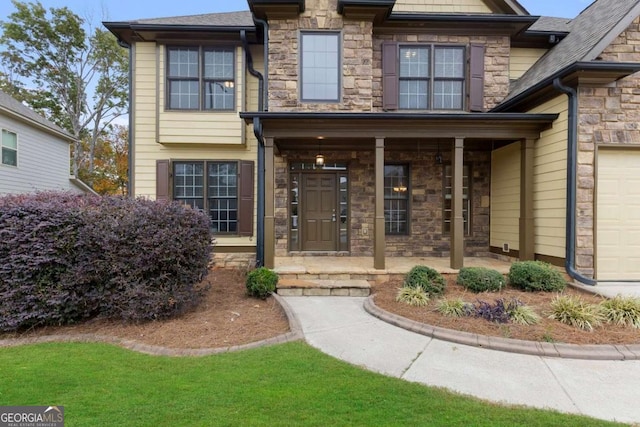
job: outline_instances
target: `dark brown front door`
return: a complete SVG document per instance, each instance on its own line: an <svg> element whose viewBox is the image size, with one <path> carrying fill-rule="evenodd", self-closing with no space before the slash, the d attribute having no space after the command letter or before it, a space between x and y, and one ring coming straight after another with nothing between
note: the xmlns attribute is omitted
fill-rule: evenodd
<svg viewBox="0 0 640 427"><path fill-rule="evenodd" d="M303 226L301 228L302 234L302 251L337 251L336 184L336 174L302 174L302 197L301 201Z"/></svg>

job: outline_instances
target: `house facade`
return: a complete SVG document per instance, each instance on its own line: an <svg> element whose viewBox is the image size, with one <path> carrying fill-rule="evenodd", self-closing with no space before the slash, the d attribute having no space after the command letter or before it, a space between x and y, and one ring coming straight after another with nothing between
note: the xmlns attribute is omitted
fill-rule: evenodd
<svg viewBox="0 0 640 427"><path fill-rule="evenodd" d="M0 195L52 190L69 191L80 193L93 192L85 183L70 174L70 144L76 140L73 136L33 111L4 92L0 91L0 128L1 134L0 147L1 151L0 162Z"/></svg>
<svg viewBox="0 0 640 427"><path fill-rule="evenodd" d="M567 267L569 273L580 281L640 279L640 234L639 199L640 163L636 72L640 70L639 1L597 0L573 20L531 16L518 2L509 0L317 0L248 0L249 11L232 13L105 23L131 49L132 195L180 200L210 213L218 259L256 259L259 264L273 267L275 258L297 255L371 256L373 268L384 269L386 257L449 257L452 269L464 266L464 257L494 254L522 259L540 259Z"/></svg>

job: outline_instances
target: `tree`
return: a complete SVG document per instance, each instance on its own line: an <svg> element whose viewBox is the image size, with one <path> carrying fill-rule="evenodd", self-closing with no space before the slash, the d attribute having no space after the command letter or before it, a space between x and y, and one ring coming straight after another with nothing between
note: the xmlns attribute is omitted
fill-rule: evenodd
<svg viewBox="0 0 640 427"><path fill-rule="evenodd" d="M11 0L16 10L0 26L2 32L0 42L4 47L0 59L5 72L0 74L0 87L8 88L10 93L76 137L78 141L73 147L72 172L77 176L81 176L80 169L86 158L86 173L91 184L95 169L94 158L99 139L106 134L113 120L127 112L128 54L111 33L98 29L86 32L85 21L66 7L45 9L40 2L23 2Z"/></svg>
<svg viewBox="0 0 640 427"><path fill-rule="evenodd" d="M99 138L96 145L95 154L93 180L93 189L100 194L110 194L127 195L128 169L128 128L121 125L115 125L110 128L109 133Z"/></svg>

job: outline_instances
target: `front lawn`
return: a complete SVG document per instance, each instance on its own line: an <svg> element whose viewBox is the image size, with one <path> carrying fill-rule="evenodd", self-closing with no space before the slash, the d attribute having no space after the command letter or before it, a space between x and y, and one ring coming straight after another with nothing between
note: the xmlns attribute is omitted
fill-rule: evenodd
<svg viewBox="0 0 640 427"><path fill-rule="evenodd" d="M507 408L365 371L325 355L300 342L247 351L199 358L172 358L147 356L104 344L44 344L0 349L0 405L61 405L65 407L66 426L152 426L286 425L431 426L595 426L610 425L603 421L531 409Z"/></svg>

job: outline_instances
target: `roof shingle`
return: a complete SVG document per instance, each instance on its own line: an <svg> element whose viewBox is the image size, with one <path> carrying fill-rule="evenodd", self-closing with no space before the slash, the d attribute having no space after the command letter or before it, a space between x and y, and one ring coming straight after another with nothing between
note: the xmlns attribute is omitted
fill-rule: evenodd
<svg viewBox="0 0 640 427"><path fill-rule="evenodd" d="M54 132L63 134L70 139L75 139L72 135L52 122L48 120L3 91L0 91L0 108L4 109L38 124Z"/></svg>
<svg viewBox="0 0 640 427"><path fill-rule="evenodd" d="M545 55L518 80L512 86L511 91L505 100L506 102L565 68L577 62L586 62L595 60L601 52L595 52L596 48L604 41L611 41L620 34L615 34L619 29L619 24L628 25L637 17L638 13L634 13L634 9L640 5L640 0L598 0L582 11L580 15L571 21L570 27L571 31L561 42Z"/></svg>

